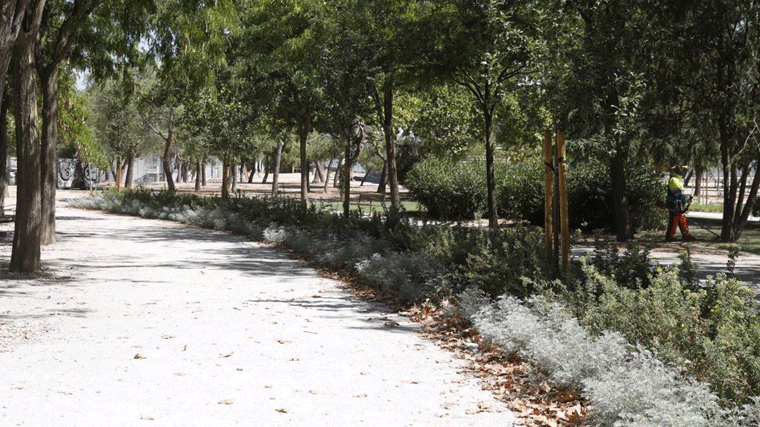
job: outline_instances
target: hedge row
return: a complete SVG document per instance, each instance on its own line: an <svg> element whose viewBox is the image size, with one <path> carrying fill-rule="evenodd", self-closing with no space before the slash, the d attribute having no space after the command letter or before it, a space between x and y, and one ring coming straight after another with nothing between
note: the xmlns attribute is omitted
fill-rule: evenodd
<svg viewBox="0 0 760 427"><path fill-rule="evenodd" d="M425 208L430 218L440 220L461 220L482 218L487 213L487 197L485 163L481 162L458 162L445 159L427 158L416 165L406 178L405 184L413 198ZM571 165L568 169L568 201L571 228L587 231L600 229L611 230L613 218L610 209L612 197L608 166L600 162L585 162ZM538 161L530 162L498 163L495 168L497 187L497 204L500 217L527 221L535 225L542 225L544 218L544 165ZM663 221L663 213L654 206L655 199L664 197L664 185L657 174L642 168L629 167L626 171L627 194L632 224L635 229L655 227Z"/></svg>

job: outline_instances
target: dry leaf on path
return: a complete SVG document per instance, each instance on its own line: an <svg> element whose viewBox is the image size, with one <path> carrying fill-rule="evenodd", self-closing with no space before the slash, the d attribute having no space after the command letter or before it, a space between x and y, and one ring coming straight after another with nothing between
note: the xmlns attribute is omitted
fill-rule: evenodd
<svg viewBox="0 0 760 427"><path fill-rule="evenodd" d="M231 405L235 402L234 401L233 399L223 399L225 400L221 400L217 403L221 404L226 405Z"/></svg>

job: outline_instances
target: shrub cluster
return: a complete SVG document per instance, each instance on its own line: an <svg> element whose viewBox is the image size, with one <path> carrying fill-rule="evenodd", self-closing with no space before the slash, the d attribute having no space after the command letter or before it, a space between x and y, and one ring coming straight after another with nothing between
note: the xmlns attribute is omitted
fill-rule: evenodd
<svg viewBox="0 0 760 427"><path fill-rule="evenodd" d="M481 162L464 163L429 157L416 165L404 181L412 197L424 207L431 218L445 220L473 219L483 216L486 211L485 163ZM589 231L600 229L611 230L613 216L609 209L612 199L608 166L601 162L594 161L572 164L568 169L568 207L571 228ZM498 163L495 167L497 186L497 203L500 216L523 220L535 225L542 225L544 220L544 165L539 160L522 162ZM656 199L664 197L664 185L657 174L640 167L629 167L626 171L627 194L631 223L634 228L654 228L663 222L663 214L654 204Z"/></svg>
<svg viewBox="0 0 760 427"><path fill-rule="evenodd" d="M484 162L475 161L467 162L460 162L449 159L439 159L432 157L428 157L415 165L405 178L405 185L414 199L424 206L431 218L445 220L461 220L476 219L482 217L487 207L486 171Z"/></svg>

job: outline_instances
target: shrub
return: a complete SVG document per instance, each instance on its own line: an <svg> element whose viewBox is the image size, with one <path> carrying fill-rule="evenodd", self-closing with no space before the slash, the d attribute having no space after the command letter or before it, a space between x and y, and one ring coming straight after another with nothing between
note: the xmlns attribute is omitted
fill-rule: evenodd
<svg viewBox="0 0 760 427"><path fill-rule="evenodd" d="M485 164L477 161L467 162L459 162L452 160L429 157L415 165L406 177L405 184L413 199L417 201L424 207L431 218L446 220L464 220L482 217L486 210L487 196Z"/></svg>
<svg viewBox="0 0 760 427"><path fill-rule="evenodd" d="M573 163L568 169L568 209L570 226L588 231L599 229L608 230L612 228L612 215L610 208L612 197L608 166L598 161ZM502 214L514 218L526 220L535 225L544 225L544 164L536 160L522 163L510 163L505 167L500 188L499 204ZM662 224L663 213L653 204L665 189L658 175L639 167L628 167L626 171L627 193L630 210L630 218L633 228L652 228Z"/></svg>

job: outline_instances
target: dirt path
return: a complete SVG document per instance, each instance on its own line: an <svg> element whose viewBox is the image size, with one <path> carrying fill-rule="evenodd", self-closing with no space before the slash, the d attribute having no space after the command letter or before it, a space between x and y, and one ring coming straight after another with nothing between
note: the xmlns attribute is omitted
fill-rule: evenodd
<svg viewBox="0 0 760 427"><path fill-rule="evenodd" d="M0 426L253 426L511 426L515 417L474 379L462 373L463 362L419 336L417 326L381 307L360 300L341 289L339 282L318 276L312 269L274 249L235 236L170 223L58 207L58 243L42 251L45 274L29 277L0 273ZM6 268L10 252L7 224L0 227L0 261Z"/></svg>

